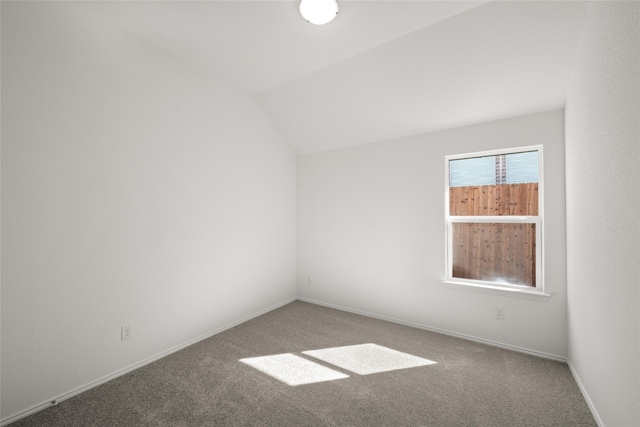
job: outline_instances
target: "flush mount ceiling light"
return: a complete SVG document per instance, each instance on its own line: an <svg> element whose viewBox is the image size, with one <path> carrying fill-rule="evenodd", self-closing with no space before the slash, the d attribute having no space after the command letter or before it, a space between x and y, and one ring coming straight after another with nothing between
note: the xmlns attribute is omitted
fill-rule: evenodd
<svg viewBox="0 0 640 427"><path fill-rule="evenodd" d="M299 6L300 12L303 18L309 22L316 25L323 25L333 20L336 16L338 12L338 5L337 0L301 0Z"/></svg>

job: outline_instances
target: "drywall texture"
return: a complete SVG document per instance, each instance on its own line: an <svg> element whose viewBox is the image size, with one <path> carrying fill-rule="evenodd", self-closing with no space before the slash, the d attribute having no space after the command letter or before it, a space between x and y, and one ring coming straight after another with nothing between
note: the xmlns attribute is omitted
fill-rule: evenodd
<svg viewBox="0 0 640 427"><path fill-rule="evenodd" d="M298 294L303 298L483 339L561 358L566 357L566 288L564 162L564 111L558 110L352 148L302 156L298 160ZM445 155L532 145L542 144L544 152L544 209L545 273L546 291L553 295L547 302L453 288L442 283L445 267ZM494 319L495 307L505 308L506 320Z"/></svg>
<svg viewBox="0 0 640 427"><path fill-rule="evenodd" d="M211 80L83 16L61 2L2 2L2 393L2 420L68 392L295 296L295 156L255 102ZM121 342L120 327L131 323L134 337Z"/></svg>
<svg viewBox="0 0 640 427"><path fill-rule="evenodd" d="M573 84L569 90L566 113L567 239L569 360L603 426L640 426L640 245L640 224L639 220L640 200L638 163L640 156L640 2L591 2L586 16Z"/></svg>

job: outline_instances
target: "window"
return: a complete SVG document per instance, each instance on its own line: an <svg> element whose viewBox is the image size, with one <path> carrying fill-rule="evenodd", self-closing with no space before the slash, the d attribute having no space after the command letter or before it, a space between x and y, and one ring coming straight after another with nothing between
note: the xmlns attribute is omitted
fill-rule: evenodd
<svg viewBox="0 0 640 427"><path fill-rule="evenodd" d="M446 219L447 231L446 282L510 290L543 291L542 248L542 227L543 223L542 200L542 145L515 149L451 156L446 156Z"/></svg>

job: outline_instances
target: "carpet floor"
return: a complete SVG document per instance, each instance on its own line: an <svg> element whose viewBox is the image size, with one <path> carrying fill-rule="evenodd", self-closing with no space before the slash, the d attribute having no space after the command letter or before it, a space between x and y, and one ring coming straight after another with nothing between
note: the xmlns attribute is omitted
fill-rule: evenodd
<svg viewBox="0 0 640 427"><path fill-rule="evenodd" d="M500 426L597 426L566 364L436 333L358 315L300 301L295 301L35 414L13 423L11 427L28 426ZM332 380L292 386L240 360L288 353L299 357L287 356L305 366L319 366L340 374ZM362 350L357 357L364 357L372 351L383 359L390 354L418 366L361 375L313 356L350 358L352 353L332 350L321 352L313 351L361 344L376 344L357 348ZM436 363L419 363L423 359Z"/></svg>

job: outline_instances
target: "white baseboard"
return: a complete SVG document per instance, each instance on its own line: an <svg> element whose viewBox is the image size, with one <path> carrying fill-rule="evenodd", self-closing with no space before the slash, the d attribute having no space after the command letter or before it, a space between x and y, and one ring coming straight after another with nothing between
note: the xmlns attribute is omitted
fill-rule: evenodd
<svg viewBox="0 0 640 427"><path fill-rule="evenodd" d="M19 420L75 396L98 386L128 373L201 341L225 331L254 318L260 316L292 302L298 299L294 297L257 312L219 328L148 358L120 370L62 394L51 398L46 401L36 405L0 420L0 426L4 426L8 424Z"/></svg>
<svg viewBox="0 0 640 427"><path fill-rule="evenodd" d="M599 427L605 427L605 426L597 411L586 390L576 371L571 362L571 360L567 360L567 363L572 374L591 412L595 420Z"/></svg>
<svg viewBox="0 0 640 427"><path fill-rule="evenodd" d="M336 309L386 321L442 334L464 339L489 345L549 359L565 362L568 360L564 357L511 345L493 341L468 335L458 333L429 326L406 321L350 308L298 296L297 300Z"/></svg>

